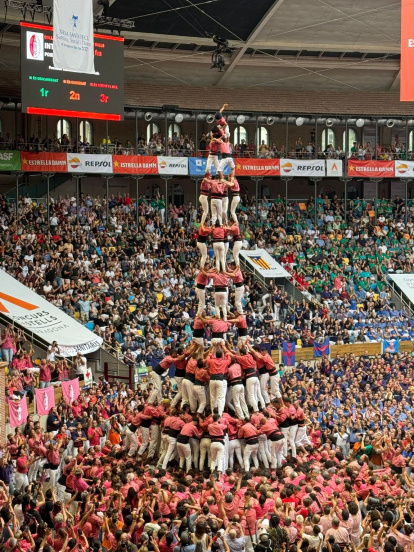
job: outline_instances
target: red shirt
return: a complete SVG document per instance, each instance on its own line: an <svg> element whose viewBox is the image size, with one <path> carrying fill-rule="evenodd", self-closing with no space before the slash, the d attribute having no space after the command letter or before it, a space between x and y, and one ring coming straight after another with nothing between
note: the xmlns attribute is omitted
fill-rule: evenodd
<svg viewBox="0 0 414 552"><path fill-rule="evenodd" d="M209 279L201 272L199 272L196 277L195 282L196 280L196 284L207 285Z"/></svg>
<svg viewBox="0 0 414 552"><path fill-rule="evenodd" d="M213 239L218 240L224 240L226 236L226 231L224 228L220 227L214 227L212 231L212 233Z"/></svg>
<svg viewBox="0 0 414 552"><path fill-rule="evenodd" d="M250 353L248 353L244 355L234 355L234 359L239 363L243 370L245 370L249 368L256 368L256 363L253 357Z"/></svg>
<svg viewBox="0 0 414 552"><path fill-rule="evenodd" d="M230 328L232 324L223 320L219 319L214 319L212 323L212 329L213 333L226 333L229 328Z"/></svg>
<svg viewBox="0 0 414 552"><path fill-rule="evenodd" d="M159 363L161 367L165 370L169 369L175 362L175 358L171 357L173 356L168 355Z"/></svg>
<svg viewBox="0 0 414 552"><path fill-rule="evenodd" d="M230 365L231 361L230 357L227 355L220 358L217 358L210 354L207 359L206 364L209 369L210 374L225 374L229 365Z"/></svg>
<svg viewBox="0 0 414 552"><path fill-rule="evenodd" d="M249 438L254 437L258 435L258 432L256 428L249 422L245 424L239 429L239 438Z"/></svg>
<svg viewBox="0 0 414 552"><path fill-rule="evenodd" d="M192 437L201 438L202 434L195 425L193 421L188 423L184 424L181 430L180 434L184 436Z"/></svg>
<svg viewBox="0 0 414 552"><path fill-rule="evenodd" d="M261 434L265 434L268 437L279 428L276 420L274 418L270 418L268 419L267 419L265 424L261 426L259 430Z"/></svg>
<svg viewBox="0 0 414 552"><path fill-rule="evenodd" d="M226 287L228 286L229 278L225 274L221 273L214 273L212 274L213 282L215 287Z"/></svg>
<svg viewBox="0 0 414 552"><path fill-rule="evenodd" d="M230 365L227 372L228 374L228 381L230 382L236 379L241 379L242 375L242 370L240 364L236 363Z"/></svg>
<svg viewBox="0 0 414 552"><path fill-rule="evenodd" d="M225 432L227 428L228 427L218 421L212 423L208 425L208 432L210 436L215 437L224 437L224 432Z"/></svg>

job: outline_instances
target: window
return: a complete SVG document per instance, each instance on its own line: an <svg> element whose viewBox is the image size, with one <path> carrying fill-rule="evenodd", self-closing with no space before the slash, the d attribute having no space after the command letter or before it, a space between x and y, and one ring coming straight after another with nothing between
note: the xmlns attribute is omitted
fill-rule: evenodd
<svg viewBox="0 0 414 552"><path fill-rule="evenodd" d="M328 129L323 129L322 134L322 141L321 146L323 151L328 147L326 146L332 145L333 148L335 148L335 135L334 131L330 128L326 128Z"/></svg>
<svg viewBox="0 0 414 552"><path fill-rule="evenodd" d="M149 142L154 134L159 134L160 132L160 128L158 124L151 122L147 125L147 142Z"/></svg>
<svg viewBox="0 0 414 552"><path fill-rule="evenodd" d="M62 137L62 136L66 134L70 139L72 134L71 129L71 122L66 119L62 119L57 122L57 137L59 141Z"/></svg>
<svg viewBox="0 0 414 552"><path fill-rule="evenodd" d="M89 121L81 121L79 126L79 130L80 138L84 142L86 142L93 146L93 126L91 122Z"/></svg>
<svg viewBox="0 0 414 552"><path fill-rule="evenodd" d="M176 135L179 139L181 135L182 134L180 125L179 125L175 123L174 124L170 124L168 130L168 135L169 139L173 139L174 135Z"/></svg>
<svg viewBox="0 0 414 552"><path fill-rule="evenodd" d="M268 147L269 143L269 133L267 128L262 126L258 128L257 145L258 149L259 148L263 141Z"/></svg>
<svg viewBox="0 0 414 552"><path fill-rule="evenodd" d="M343 148L346 154L349 154L353 145L354 142L357 142L357 138L356 131L353 129L349 128L348 131L348 145L346 142L346 131L343 132L343 142L344 146Z"/></svg>
<svg viewBox="0 0 414 552"><path fill-rule="evenodd" d="M233 145L240 144L244 139L247 144L248 137L246 129L242 126L239 126L235 128L234 132Z"/></svg>

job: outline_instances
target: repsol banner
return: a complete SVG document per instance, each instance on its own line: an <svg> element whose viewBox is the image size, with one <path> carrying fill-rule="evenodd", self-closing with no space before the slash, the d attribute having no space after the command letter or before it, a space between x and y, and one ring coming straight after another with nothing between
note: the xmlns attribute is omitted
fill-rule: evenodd
<svg viewBox="0 0 414 552"><path fill-rule="evenodd" d="M158 174L175 175L188 175L188 158L157 156L158 166Z"/></svg>
<svg viewBox="0 0 414 552"><path fill-rule="evenodd" d="M316 160L306 159L302 160L296 159L280 159L280 176L301 176L308 177L325 176L325 160Z"/></svg>
<svg viewBox="0 0 414 552"><path fill-rule="evenodd" d="M99 155L88 154L68 153L67 156L67 162L68 172L75 173L88 173L111 174L113 173L113 164L112 155L105 154Z"/></svg>

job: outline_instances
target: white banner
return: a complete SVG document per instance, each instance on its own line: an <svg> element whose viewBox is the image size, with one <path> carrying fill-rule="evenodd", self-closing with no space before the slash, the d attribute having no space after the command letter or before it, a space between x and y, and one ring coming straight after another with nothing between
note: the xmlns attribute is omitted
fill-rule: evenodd
<svg viewBox="0 0 414 552"><path fill-rule="evenodd" d="M280 159L280 172L281 176L301 176L308 177L325 176L325 160L312 160L286 159Z"/></svg>
<svg viewBox="0 0 414 552"><path fill-rule="evenodd" d="M53 5L53 64L55 69L79 73L95 74L94 57L93 12L93 4L92 0L54 0Z"/></svg>
<svg viewBox="0 0 414 552"><path fill-rule="evenodd" d="M395 283L406 296L410 302L414 303L414 274L393 274L389 273L388 275Z"/></svg>
<svg viewBox="0 0 414 552"><path fill-rule="evenodd" d="M178 175L188 175L188 158L169 157L159 156L157 158L158 166L158 170L159 174Z"/></svg>
<svg viewBox="0 0 414 552"><path fill-rule="evenodd" d="M106 154L102 155L84 154L72 153L74 154L67 154L67 160L68 172L77 173L88 173L113 174L112 155Z"/></svg>
<svg viewBox="0 0 414 552"><path fill-rule="evenodd" d="M74 319L27 287L0 269L0 312L49 344L54 341L58 343L62 356L75 356L78 351L84 354L90 353L99 349L103 340Z"/></svg>
<svg viewBox="0 0 414 552"><path fill-rule="evenodd" d="M240 255L250 267L266 278L287 278L291 279L291 275L268 253L263 249L258 249L254 250L241 250Z"/></svg>
<svg viewBox="0 0 414 552"><path fill-rule="evenodd" d="M407 161L404 160L400 161L395 161L395 176L401 178L413 178L414 176L414 161Z"/></svg>
<svg viewBox="0 0 414 552"><path fill-rule="evenodd" d="M329 176L338 177L342 177L343 175L343 161L339 159L327 159L326 162L326 175Z"/></svg>

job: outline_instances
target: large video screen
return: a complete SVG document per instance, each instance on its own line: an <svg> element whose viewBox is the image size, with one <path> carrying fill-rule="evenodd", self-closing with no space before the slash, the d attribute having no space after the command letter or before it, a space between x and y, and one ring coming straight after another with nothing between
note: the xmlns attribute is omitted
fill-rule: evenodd
<svg viewBox="0 0 414 552"><path fill-rule="evenodd" d="M31 114L74 117L122 121L124 117L124 39L118 36L94 34L95 65L96 75L53 70L53 27L21 22L21 77L22 111Z"/></svg>

